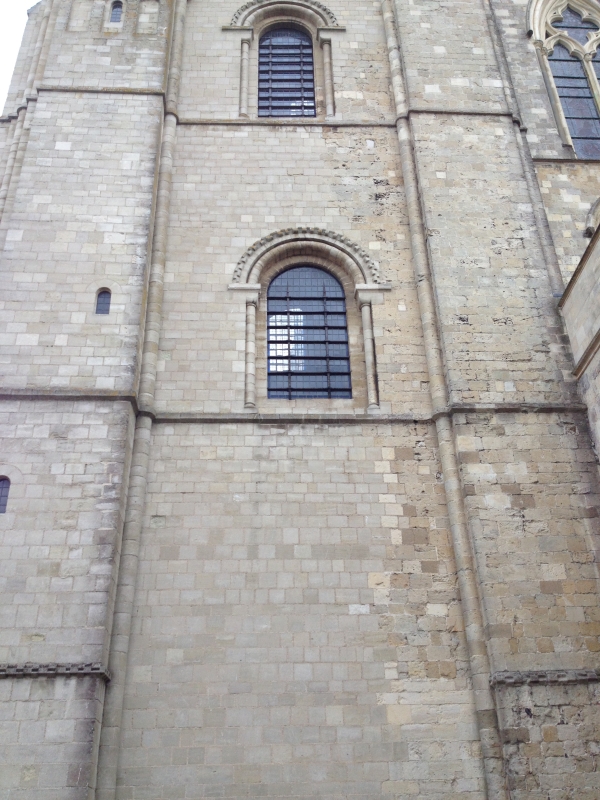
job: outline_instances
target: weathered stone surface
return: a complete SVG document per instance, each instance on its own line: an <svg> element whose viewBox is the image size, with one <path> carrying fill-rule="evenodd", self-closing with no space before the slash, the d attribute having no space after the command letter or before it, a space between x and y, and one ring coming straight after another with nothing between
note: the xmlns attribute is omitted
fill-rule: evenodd
<svg viewBox="0 0 600 800"><path fill-rule="evenodd" d="M0 522L0 800L165 800L272 798L391 800L596 800L598 735L598 472L582 396L600 441L598 356L583 375L579 396L547 254L554 247L564 278L570 277L583 251L586 215L600 193L599 165L579 163L561 142L520 0L393 0L406 97L394 65L394 27L385 29L380 2L275 3L232 0L125 0L122 23L110 25L106 0L46 0L33 8L0 128L0 330L0 475L12 480L7 509ZM346 291L354 399L269 401L266 389L266 290L277 271L302 261L333 271ZM257 47L262 29L291 20L314 36L317 118L285 120L257 119ZM269 261L268 248L299 227L321 232L328 243L316 251L305 238ZM486 789L494 754L505 766L509 797ZM242 40L248 43L248 104L240 118ZM258 241L264 258L244 279L237 265ZM326 117L328 42L331 46L335 114ZM577 321L576 356L594 333L588 316ZM96 292L112 290L111 315L94 315ZM170 23L186 10L181 42ZM23 104L25 88L37 69L37 88ZM255 379L255 402L247 404L249 374Z"/></svg>

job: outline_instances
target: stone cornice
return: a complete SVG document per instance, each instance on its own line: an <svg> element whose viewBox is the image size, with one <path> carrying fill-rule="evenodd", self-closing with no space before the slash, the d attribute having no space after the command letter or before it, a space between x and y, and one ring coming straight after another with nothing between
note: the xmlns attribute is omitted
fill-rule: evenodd
<svg viewBox="0 0 600 800"><path fill-rule="evenodd" d="M503 671L494 673L490 679L490 685L494 688L501 686L548 685L586 684L587 683L600 682L600 670L588 669L574 670L551 670L529 671Z"/></svg>
<svg viewBox="0 0 600 800"><path fill-rule="evenodd" d="M35 663L27 663L25 664L0 664L0 679L17 678L45 678L68 677L97 677L107 682L111 681L111 675L107 668L101 663L79 663L71 664L49 663L45 664Z"/></svg>
<svg viewBox="0 0 600 800"><path fill-rule="evenodd" d="M454 404L430 413L383 414L347 413L342 411L331 413L309 413L287 414L268 413L256 414L231 412L213 413L160 410L138 408L137 397L110 393L64 391L52 392L29 390L0 390L0 401L63 402L127 402L131 405L135 414L148 416L158 423L177 422L191 422L215 424L224 423L284 423L321 422L335 424L381 422L394 424L414 421L431 423L443 416L451 416L456 414L523 413L541 414L568 413L582 414L587 412L587 406L582 403L530 403ZM254 286L239 284L234 288L256 290Z"/></svg>

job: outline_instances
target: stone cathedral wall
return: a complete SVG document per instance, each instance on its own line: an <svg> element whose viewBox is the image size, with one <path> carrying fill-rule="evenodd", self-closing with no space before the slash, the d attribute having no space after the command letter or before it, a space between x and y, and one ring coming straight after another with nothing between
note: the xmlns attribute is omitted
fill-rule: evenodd
<svg viewBox="0 0 600 800"><path fill-rule="evenodd" d="M333 0L328 4L342 29L331 32L337 117L281 124L255 118L256 39L250 49L250 117L239 120L240 33L228 29L240 0L188 0L160 323L144 340L159 343L155 406L143 408L149 441L134 433L158 189L165 175L158 176L171 2L126 0L122 27L107 28L105 0L54 0L45 73L29 106L15 174L0 227L3 344L0 392L0 473L12 479L9 511L0 517L0 800L166 800L271 798L501 800L485 786L481 717L498 715L508 800L594 800L599 795L596 657L600 650L597 464L545 258L532 183L537 175L561 269L567 278L586 243L582 231L600 179L599 166L565 159L534 52L525 35L525 3L518 0L395 1L418 192L415 211L411 174L403 174L384 25L379 2ZM380 409L367 415L366 362L361 318L351 279L345 276L355 399L287 403L266 400L264 276L257 318L257 411L244 411L246 308L230 285L240 259L261 237L299 226L320 228L351 241L377 262L389 287L372 307ZM414 280L415 214L424 225L448 405L433 410L421 286ZM0 132L0 165L6 163L44 6L32 11ZM101 729L116 724L105 708L124 686L123 717L116 732L116 790L95 774ZM480 710L485 687L474 682L466 632L477 602L483 629L479 662L488 659L496 709ZM527 133L525 149L507 106L493 24L506 53ZM121 552L135 562L134 542L123 528L128 511L142 519L138 577L119 587ZM460 595L457 506L473 558L474 598ZM31 676L32 665L97 664L103 674ZM121 614L113 637L113 610L125 590L133 604L132 638L128 646ZM114 292L111 316L100 320L93 314L96 291L104 286ZM125 649L127 666L105 686L110 656ZM443 445L458 458L457 478L444 473ZM140 500L141 452L148 458L147 493ZM440 447L438 420L450 419L451 439Z"/></svg>
<svg viewBox="0 0 600 800"><path fill-rule="evenodd" d="M139 343L139 323L147 278L148 243L153 203L154 170L160 129L160 98L97 94L78 97L69 93L42 92L35 106L26 154L5 240L2 263L5 351L11 358L3 379L4 387L52 389L109 390L131 395L135 385ZM108 318L95 316L96 293L102 288L111 289L114 314Z"/></svg>
<svg viewBox="0 0 600 800"><path fill-rule="evenodd" d="M450 784L458 796L478 799L484 796L468 664L434 430L430 425L373 423L366 425L159 424L152 439L152 463L136 604L137 610L126 696L121 769L122 797L186 796L192 786L195 797L292 797L363 798L422 796L447 799Z"/></svg>
<svg viewBox="0 0 600 800"><path fill-rule="evenodd" d="M527 40L527 3L523 0L491 0L497 26L506 55L523 125L527 131L526 136L535 165L556 251L564 278L568 282L589 242L584 236L586 217L591 207L600 197L600 165L596 162L579 163L573 159L572 151L563 145L559 136L552 108L533 44Z"/></svg>
<svg viewBox="0 0 600 800"><path fill-rule="evenodd" d="M383 303L373 307L376 334L382 343L377 353L382 410L388 413L409 413L429 406L429 389L412 271L404 197L395 132L390 128L330 130L298 125L275 130L266 126L227 127L182 125L179 129L171 211L169 261L167 267L157 395L157 409L186 412L242 411L244 402L245 304L228 288L237 262L248 248L269 233L299 226L315 227L347 236L377 260L391 287ZM339 412L365 410L364 371L359 314L350 286L348 301L356 394L355 401L337 401L333 407ZM286 413L291 405L266 401L264 387L259 402L262 411ZM259 309L260 334L264 341L264 300Z"/></svg>

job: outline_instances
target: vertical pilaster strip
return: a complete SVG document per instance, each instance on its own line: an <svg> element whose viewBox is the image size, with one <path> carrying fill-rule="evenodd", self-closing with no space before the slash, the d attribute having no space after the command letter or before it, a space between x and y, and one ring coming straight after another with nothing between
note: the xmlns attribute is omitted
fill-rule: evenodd
<svg viewBox="0 0 600 800"><path fill-rule="evenodd" d="M424 222L420 203L416 161L412 133L408 119L408 107L395 14L391 0L381 0L396 109L399 147L407 204L412 252L431 388L450 525L468 647L470 668L474 689L474 696L487 790L488 800L507 800L507 794L496 710L490 686L490 669L485 640L483 621L472 552L459 477L458 462L452 424L447 412L448 399L432 277L425 237Z"/></svg>
<svg viewBox="0 0 600 800"><path fill-rule="evenodd" d="M163 297L174 156L177 125L177 107L181 77L187 0L176 0L171 27L172 32L159 172L157 184L156 216L155 221L140 381L139 401L142 412L136 424L126 517L123 536L109 663L113 678L106 696L99 754L97 800L112 800L116 797L124 697L127 674L143 521L146 499L148 470L149 466L158 351L162 320Z"/></svg>
<svg viewBox="0 0 600 800"><path fill-rule="evenodd" d="M5 198L0 207L0 212L2 215L2 219L0 223L0 253L3 249L5 244L7 231L17 191L29 139L31 123L35 108L35 102L27 105L27 109L21 109L20 116L22 112L23 118L22 126L16 145L14 158L8 179L6 185L6 193Z"/></svg>
<svg viewBox="0 0 600 800"><path fill-rule="evenodd" d="M250 39L243 39L241 43L241 61L239 113L239 117L248 118L249 90L249 63Z"/></svg>
<svg viewBox="0 0 600 800"><path fill-rule="evenodd" d="M53 0L45 0L43 7L43 13L40 25L28 76L24 96L25 101L32 92L37 71L47 30L53 3Z"/></svg>
<svg viewBox="0 0 600 800"><path fill-rule="evenodd" d="M0 188L2 186L10 152L11 146L14 140L15 131L18 119L18 114L16 115L11 115L7 133L6 142L8 146L5 146L0 153L0 175L2 179L0 182Z"/></svg>
<svg viewBox="0 0 600 800"><path fill-rule="evenodd" d="M11 144L0 191L0 221L3 217L7 198L13 173L26 115L26 107L21 107L18 112L18 115Z"/></svg>
<svg viewBox="0 0 600 800"><path fill-rule="evenodd" d="M140 408L152 411L154 404L159 345L162 325L162 312L164 292L164 275L166 263L168 229L171 195L174 151L177 132L177 118L173 113L167 112L164 122L160 161L155 225L146 317L145 333L142 360L139 395Z"/></svg>
<svg viewBox="0 0 600 800"><path fill-rule="evenodd" d="M323 39L322 43L325 87L326 115L332 118L335 114L334 91L333 71L332 52L332 47L331 40Z"/></svg>
<svg viewBox="0 0 600 800"><path fill-rule="evenodd" d="M33 110L36 105L23 105L18 112L18 117L0 189L0 220L5 219L7 224L10 213L6 214L7 208L15 194L19 176L26 149ZM42 18L30 67L23 103L27 104L36 98L32 96L35 79L41 80L44 71L57 12L58 4L57 0L46 0Z"/></svg>
<svg viewBox="0 0 600 800"><path fill-rule="evenodd" d="M140 416L136 423L133 454L129 480L129 492L119 569L119 577L111 642L110 669L113 679L105 700L101 732L96 796L101 800L115 799L124 696L131 631L132 615L138 571L139 555L146 492L152 429L152 419L147 416Z"/></svg>
<svg viewBox="0 0 600 800"><path fill-rule="evenodd" d="M37 64L32 89L33 93L37 90L37 86L42 82L44 75L52 41L60 4L59 0L49 0L50 7L50 11L44 34L43 41Z"/></svg>

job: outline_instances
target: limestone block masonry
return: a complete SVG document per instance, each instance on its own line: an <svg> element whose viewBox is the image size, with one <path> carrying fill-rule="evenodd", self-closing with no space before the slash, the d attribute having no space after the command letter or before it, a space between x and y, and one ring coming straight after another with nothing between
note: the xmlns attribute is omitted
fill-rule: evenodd
<svg viewBox="0 0 600 800"><path fill-rule="evenodd" d="M111 23L111 0L42 0L32 8L0 127L0 477L11 481L5 513L0 513L0 800L351 800L598 800L600 796L600 659L598 465L558 302L589 241L584 237L600 193L600 162L581 162L565 144L529 32L525 0L123 0L121 18ZM281 270L300 265L318 266L336 276L346 295L352 399L268 399L266 291ZM316 116L290 118L258 117L258 45L265 30L292 26L313 39ZM573 314L583 341L588 337L584 283ZM597 364L589 371L584 399L597 397ZM110 313L95 313L99 291L110 291Z"/></svg>

